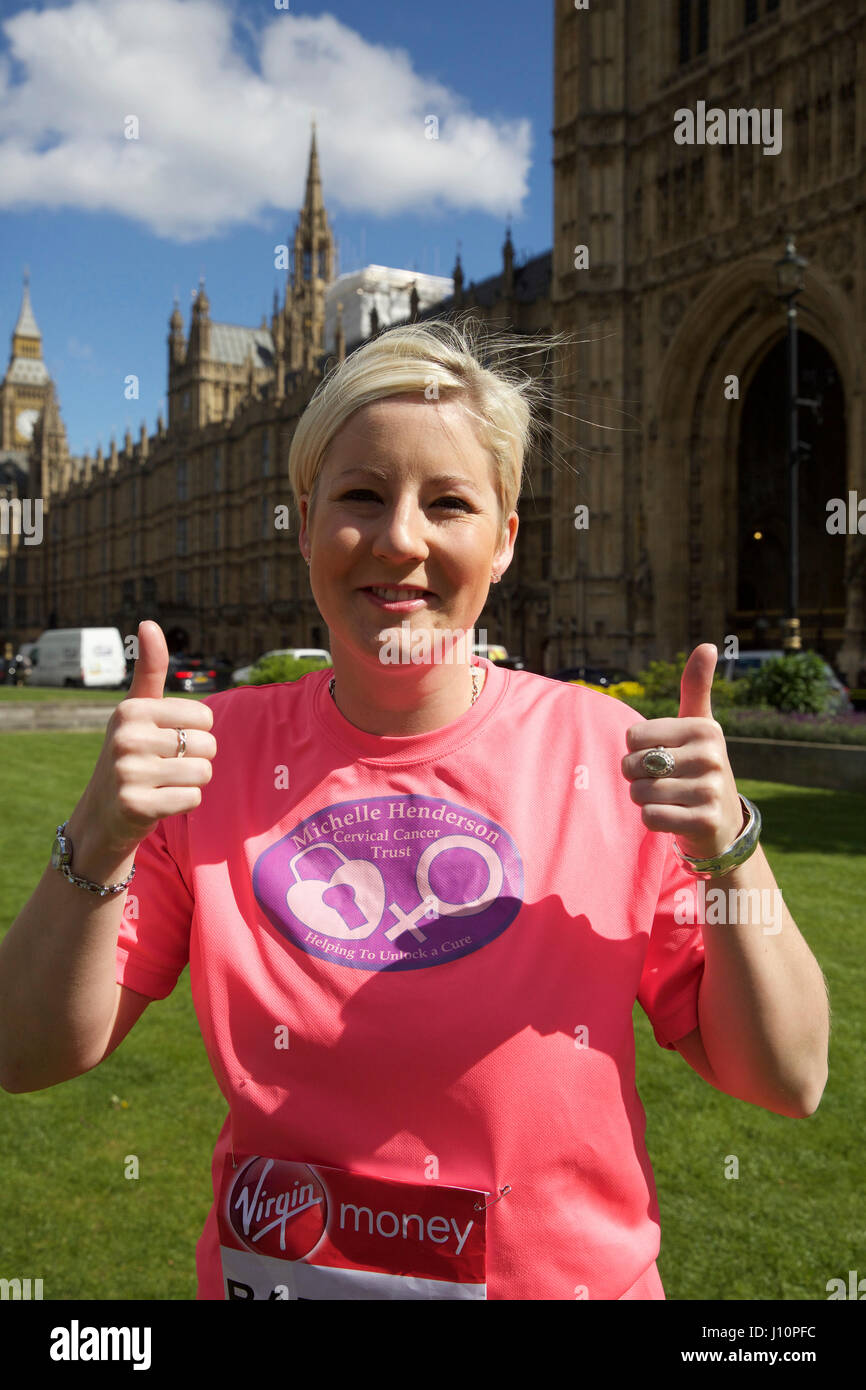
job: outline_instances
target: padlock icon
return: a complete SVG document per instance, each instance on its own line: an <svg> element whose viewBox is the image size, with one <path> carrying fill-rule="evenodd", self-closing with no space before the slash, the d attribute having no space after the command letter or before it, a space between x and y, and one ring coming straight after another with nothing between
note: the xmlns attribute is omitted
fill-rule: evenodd
<svg viewBox="0 0 866 1390"><path fill-rule="evenodd" d="M343 940L367 939L381 923L385 902L385 885L381 874L376 865L366 860L348 860L336 846L326 842L307 846L292 858L289 867L296 880L286 892L286 903L295 918L307 927L332 938ZM326 850L342 861L329 879L300 878L296 866L302 858L312 850ZM322 899L329 889L347 884L353 891L355 905L365 918L364 923L351 928L337 909Z"/></svg>

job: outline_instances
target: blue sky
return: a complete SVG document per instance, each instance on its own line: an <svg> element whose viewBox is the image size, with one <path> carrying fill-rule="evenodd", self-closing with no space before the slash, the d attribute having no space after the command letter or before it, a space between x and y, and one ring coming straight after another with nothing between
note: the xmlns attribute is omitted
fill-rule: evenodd
<svg viewBox="0 0 866 1390"><path fill-rule="evenodd" d="M429 5L397 0L321 4L289 0L289 10L276 9L276 0L73 0L69 3L0 1L0 212L3 245L0 310L6 357L20 304L23 267L29 266L31 298L73 454L94 450L145 421L151 434L165 397L168 320L176 293L188 327L191 294L204 272L213 320L255 325L270 311L276 286L282 301L286 273L274 270L274 246L292 241L306 171L311 116L315 115L326 204L339 245L339 273L375 263L450 276L459 239L466 282L498 273L508 212L518 259L547 251L552 243L552 0L439 0ZM126 401L122 385L129 372L140 377L140 400ZM439 121L439 141L424 138L424 119L434 113ZM124 138L124 121L138 118L138 140Z"/></svg>

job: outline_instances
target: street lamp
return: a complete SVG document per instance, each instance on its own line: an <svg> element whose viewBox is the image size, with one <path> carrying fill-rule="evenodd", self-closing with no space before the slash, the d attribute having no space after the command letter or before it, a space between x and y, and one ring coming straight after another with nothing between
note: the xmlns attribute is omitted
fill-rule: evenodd
<svg viewBox="0 0 866 1390"><path fill-rule="evenodd" d="M5 563L7 584L6 601L6 620L7 640L13 646L12 657L16 654L12 638L12 590L13 586L12 569L12 539L11 504L15 495L14 485L10 481L3 489L3 494L7 504L6 510L7 524L7 537L5 547Z"/></svg>
<svg viewBox="0 0 866 1390"><path fill-rule="evenodd" d="M798 483L800 446L798 436L798 406L807 404L798 397L797 316L796 298L804 287L804 270L808 262L796 253L793 233L786 236L785 256L775 264L779 297L787 304L788 419L789 545L787 620L783 621L786 629L783 645L786 652L797 652L801 646L799 608L799 546Z"/></svg>

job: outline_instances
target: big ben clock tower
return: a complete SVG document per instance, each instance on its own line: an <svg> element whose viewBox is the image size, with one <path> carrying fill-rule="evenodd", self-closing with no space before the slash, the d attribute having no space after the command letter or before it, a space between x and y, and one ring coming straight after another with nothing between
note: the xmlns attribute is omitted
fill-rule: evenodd
<svg viewBox="0 0 866 1390"><path fill-rule="evenodd" d="M50 386L50 377L42 358L42 338L31 307L29 292L29 274L25 271L21 308L12 336L10 362L0 388L0 449L26 451L29 447L34 425L48 397Z"/></svg>

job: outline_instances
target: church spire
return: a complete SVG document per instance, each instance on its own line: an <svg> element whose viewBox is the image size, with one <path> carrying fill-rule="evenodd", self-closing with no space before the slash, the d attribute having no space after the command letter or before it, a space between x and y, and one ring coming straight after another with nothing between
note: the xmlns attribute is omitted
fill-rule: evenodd
<svg viewBox="0 0 866 1390"><path fill-rule="evenodd" d="M33 339L41 339L41 333L36 322L32 309L29 292L29 269L25 267L23 282L23 289L21 306L18 319L14 331L15 336Z"/></svg>
<svg viewBox="0 0 866 1390"><path fill-rule="evenodd" d="M320 168L317 148L315 120L313 118L304 205L304 212L312 220L321 216L324 211Z"/></svg>
<svg viewBox="0 0 866 1390"><path fill-rule="evenodd" d="M511 233L511 220L509 212L505 241L503 248L503 290L505 297L511 297L514 287L514 248Z"/></svg>
<svg viewBox="0 0 866 1390"><path fill-rule="evenodd" d="M169 377L174 369L183 365L186 357L187 346L184 331L183 318L180 311L178 297L174 297L174 307L169 321L170 333L168 337Z"/></svg>
<svg viewBox="0 0 866 1390"><path fill-rule="evenodd" d="M456 262L452 274L454 289L453 295L455 303L458 307L462 305L463 298L464 275L461 263L460 252L461 243L458 240Z"/></svg>
<svg viewBox="0 0 866 1390"><path fill-rule="evenodd" d="M334 279L334 239L324 206L315 124L313 120L305 195L295 233L291 272L291 287L287 285L286 324L286 366L289 371L312 370L315 360L324 352L325 292Z"/></svg>

